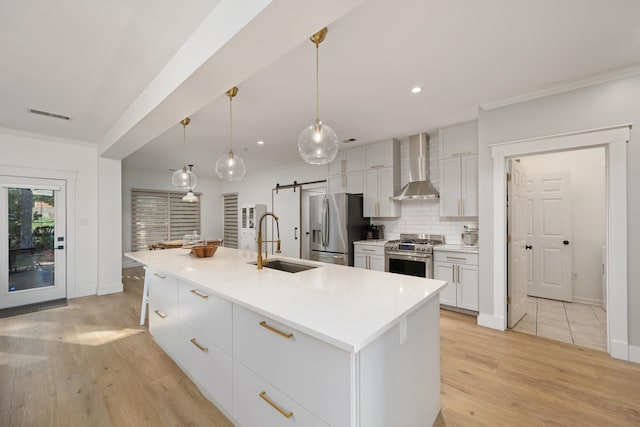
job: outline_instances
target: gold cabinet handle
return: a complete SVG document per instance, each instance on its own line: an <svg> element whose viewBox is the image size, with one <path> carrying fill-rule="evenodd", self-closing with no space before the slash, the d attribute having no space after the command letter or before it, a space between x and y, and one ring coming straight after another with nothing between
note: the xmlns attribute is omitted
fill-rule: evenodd
<svg viewBox="0 0 640 427"><path fill-rule="evenodd" d="M362 248L361 250L364 251L371 252L375 252L375 249Z"/></svg>
<svg viewBox="0 0 640 427"><path fill-rule="evenodd" d="M466 258L460 257L448 256L445 258L453 260L459 260L466 261Z"/></svg>
<svg viewBox="0 0 640 427"><path fill-rule="evenodd" d="M266 321L262 321L258 324L266 329L279 335L287 339L291 339L294 336L293 333L286 333L279 330L267 324Z"/></svg>
<svg viewBox="0 0 640 427"><path fill-rule="evenodd" d="M193 345L197 347L200 351L207 353L208 353L208 348L203 346L199 343L198 343L196 338L192 338L190 341Z"/></svg>
<svg viewBox="0 0 640 427"><path fill-rule="evenodd" d="M275 409L286 418L290 418L293 416L293 412L284 410L267 396L266 391L262 391L259 395L262 399Z"/></svg>
<svg viewBox="0 0 640 427"><path fill-rule="evenodd" d="M467 152L464 152L454 153L450 155L453 157L466 155L470 155L472 153L469 151L465 151Z"/></svg>
<svg viewBox="0 0 640 427"><path fill-rule="evenodd" d="M452 284L455 284L455 265L452 265Z"/></svg>
<svg viewBox="0 0 640 427"><path fill-rule="evenodd" d="M462 282L461 284L460 269L460 265L457 266L457 272L458 282L461 286Z"/></svg>
<svg viewBox="0 0 640 427"><path fill-rule="evenodd" d="M203 299L207 299L208 297L208 295L202 293L195 289L192 289L190 292L195 295Z"/></svg>
<svg viewBox="0 0 640 427"><path fill-rule="evenodd" d="M155 310L154 313L162 319L165 319L168 315L165 313L159 310Z"/></svg>
<svg viewBox="0 0 640 427"><path fill-rule="evenodd" d="M458 199L458 215L461 215L461 199Z"/></svg>
<svg viewBox="0 0 640 427"><path fill-rule="evenodd" d="M154 273L155 276L161 279L165 279L166 277L167 276L158 273Z"/></svg>
<svg viewBox="0 0 640 427"><path fill-rule="evenodd" d="M463 217L465 213L464 206L464 199L461 199L461 215L463 215Z"/></svg>

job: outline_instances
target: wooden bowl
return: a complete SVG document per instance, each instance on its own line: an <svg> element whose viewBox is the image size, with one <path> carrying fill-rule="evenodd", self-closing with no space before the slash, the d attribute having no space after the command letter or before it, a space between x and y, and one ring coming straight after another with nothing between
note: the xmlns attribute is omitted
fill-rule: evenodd
<svg viewBox="0 0 640 427"><path fill-rule="evenodd" d="M206 257L212 257L215 253L219 245L215 244L209 244L205 246L196 246L192 248L191 249L191 254L199 258Z"/></svg>

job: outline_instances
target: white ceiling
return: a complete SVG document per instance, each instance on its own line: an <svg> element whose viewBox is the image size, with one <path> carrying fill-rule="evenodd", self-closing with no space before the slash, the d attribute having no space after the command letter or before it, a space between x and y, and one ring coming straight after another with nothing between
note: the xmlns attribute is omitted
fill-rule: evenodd
<svg viewBox="0 0 640 427"><path fill-rule="evenodd" d="M320 47L320 118L337 132L340 139L357 138L357 142L344 147L407 135L476 118L479 105L640 65L640 2L633 0L396 0L369 0L328 25L329 33ZM191 0L185 10L171 10L175 3L149 0L107 2L60 0L56 2L25 0L18 2L4 2L0 16L0 38L15 42L0 44L0 126L98 143L218 2ZM249 174L300 161L296 145L298 133L314 120L315 50L311 42L301 37L297 46L274 61L266 61L258 71L235 83L240 89L234 101L234 151L244 157ZM192 122L187 128L188 162L194 163L197 176L213 176L214 161L229 149L229 102L221 91L211 95L213 102L191 114ZM174 122L166 124L161 134L124 160L126 167L165 172L182 164L182 128L176 111ZM26 108L42 109L74 117L69 123L27 114ZM234 64L256 55L256 45L234 52ZM296 16L283 16L275 32L289 31L286 22L296 23ZM419 95L409 93L415 84L424 88ZM267 143L262 147L255 144L260 138ZM319 29L310 27L308 35Z"/></svg>

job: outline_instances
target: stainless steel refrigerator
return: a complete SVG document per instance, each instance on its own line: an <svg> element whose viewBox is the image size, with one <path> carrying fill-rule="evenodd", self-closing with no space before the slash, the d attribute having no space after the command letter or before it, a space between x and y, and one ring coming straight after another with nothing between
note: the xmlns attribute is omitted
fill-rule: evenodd
<svg viewBox="0 0 640 427"><path fill-rule="evenodd" d="M363 218L363 196L359 194L338 193L313 196L309 198L310 232L309 258L316 261L353 266L354 264L353 241L362 240L370 218Z"/></svg>

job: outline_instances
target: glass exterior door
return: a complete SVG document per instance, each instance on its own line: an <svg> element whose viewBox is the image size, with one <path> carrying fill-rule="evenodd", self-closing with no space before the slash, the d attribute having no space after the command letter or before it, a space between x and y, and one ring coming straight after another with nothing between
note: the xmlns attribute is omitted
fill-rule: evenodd
<svg viewBox="0 0 640 427"><path fill-rule="evenodd" d="M12 307L66 297L65 182L57 180L21 178L3 176L0 201L0 261L0 308Z"/></svg>

